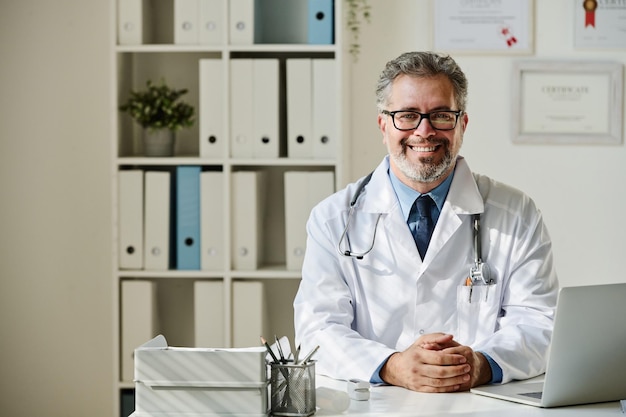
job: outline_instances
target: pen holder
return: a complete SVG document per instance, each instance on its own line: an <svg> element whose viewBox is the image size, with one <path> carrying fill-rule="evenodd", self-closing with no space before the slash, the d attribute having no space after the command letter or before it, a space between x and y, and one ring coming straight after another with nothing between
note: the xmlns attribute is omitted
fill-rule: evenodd
<svg viewBox="0 0 626 417"><path fill-rule="evenodd" d="M292 416L296 417L309 416L315 413L316 409L315 361L310 361L306 363L296 364L292 362L284 363L271 363L270 389L271 395L271 414L275 416Z"/></svg>

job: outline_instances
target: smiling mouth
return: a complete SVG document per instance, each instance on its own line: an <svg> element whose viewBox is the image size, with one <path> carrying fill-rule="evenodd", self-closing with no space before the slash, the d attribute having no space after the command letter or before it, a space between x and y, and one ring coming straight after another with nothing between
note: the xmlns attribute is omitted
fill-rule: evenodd
<svg viewBox="0 0 626 417"><path fill-rule="evenodd" d="M432 152L436 151L439 145L432 145L428 146L420 145L417 145L413 146L408 146L410 149L416 152Z"/></svg>

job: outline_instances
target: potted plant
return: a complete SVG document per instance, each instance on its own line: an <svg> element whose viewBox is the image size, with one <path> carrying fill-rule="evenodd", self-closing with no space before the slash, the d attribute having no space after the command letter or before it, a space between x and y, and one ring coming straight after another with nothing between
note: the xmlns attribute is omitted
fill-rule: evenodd
<svg viewBox="0 0 626 417"><path fill-rule="evenodd" d="M122 111L128 113L135 121L143 127L144 155L149 156L172 156L174 152L175 132L181 129L191 127L194 122L194 108L187 103L179 100L189 90L169 88L163 80L159 86L154 84L149 79L146 83L146 89L139 91L131 91L128 100L118 108Z"/></svg>

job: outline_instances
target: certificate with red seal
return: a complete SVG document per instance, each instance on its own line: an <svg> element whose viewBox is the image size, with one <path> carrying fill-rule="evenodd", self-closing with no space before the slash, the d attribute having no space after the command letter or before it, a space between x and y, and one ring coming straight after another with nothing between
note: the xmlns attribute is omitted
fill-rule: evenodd
<svg viewBox="0 0 626 417"><path fill-rule="evenodd" d="M574 46L577 48L626 48L626 0L571 0L574 9L575 27Z"/></svg>
<svg viewBox="0 0 626 417"><path fill-rule="evenodd" d="M434 49L439 51L456 52L482 52L532 54L532 18L533 0L437 0L433 2L434 8Z"/></svg>

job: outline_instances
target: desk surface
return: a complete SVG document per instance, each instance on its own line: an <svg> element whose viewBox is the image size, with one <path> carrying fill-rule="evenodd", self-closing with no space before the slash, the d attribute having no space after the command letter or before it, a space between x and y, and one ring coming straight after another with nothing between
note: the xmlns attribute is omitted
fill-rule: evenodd
<svg viewBox="0 0 626 417"><path fill-rule="evenodd" d="M406 416L451 416L458 417L469 416L492 417L545 417L582 417L625 416L621 413L620 402L614 402L555 408L546 409L485 397L467 392L446 394L429 394L410 391L402 388L389 386L378 386L372 387L369 401L352 401L348 410L340 414L336 414L319 408L315 416L344 416L348 415L371 416L399 417ZM321 386L346 391L346 382L332 379L320 375L316 376L317 387Z"/></svg>

